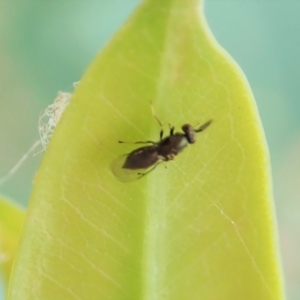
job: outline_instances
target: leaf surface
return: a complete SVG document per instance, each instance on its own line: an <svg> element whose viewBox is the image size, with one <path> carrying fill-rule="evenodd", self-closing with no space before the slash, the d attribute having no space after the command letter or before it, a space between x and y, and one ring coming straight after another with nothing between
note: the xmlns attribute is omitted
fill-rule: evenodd
<svg viewBox="0 0 300 300"><path fill-rule="evenodd" d="M253 97L243 74L232 60L215 42L208 29L198 1L188 0L149 0L144 2L90 66L80 82L56 130L36 178L21 246L10 287L10 299L142 299L146 300L219 299L282 299L282 290L277 253L274 224L274 214L271 199L269 165L265 142ZM131 152L138 145L118 144L118 140L129 141L158 140L160 127L151 113L150 101L164 126L165 135L169 135L168 123L174 125L178 132L183 124L201 125L213 118L212 124L204 131L198 134L196 143L186 148L174 161L162 164L143 178L128 183L120 182L111 171L111 163L120 155Z"/></svg>
<svg viewBox="0 0 300 300"><path fill-rule="evenodd" d="M24 219L24 212L21 208L10 201L1 196L0 197L0 269L2 272L5 283L7 286L12 268L13 261L17 252L18 244Z"/></svg>

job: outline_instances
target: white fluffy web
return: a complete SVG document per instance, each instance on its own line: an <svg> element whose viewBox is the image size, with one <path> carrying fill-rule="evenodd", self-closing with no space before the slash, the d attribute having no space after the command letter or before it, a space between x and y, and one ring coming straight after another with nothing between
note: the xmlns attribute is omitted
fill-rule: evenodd
<svg viewBox="0 0 300 300"><path fill-rule="evenodd" d="M21 158L9 172L4 176L0 180L0 185L4 184L11 176L13 176L23 163L27 160L30 155L35 153L39 146L43 148L35 154L37 154L46 150L53 133L62 115L71 98L72 94L67 92L62 92L60 91L52 104L48 105L44 111L40 115L38 122L38 128L40 139L35 142L31 147Z"/></svg>
<svg viewBox="0 0 300 300"><path fill-rule="evenodd" d="M40 142L42 145L44 151L46 149L48 145L52 135L65 109L68 104L72 94L71 93L63 92L58 92L58 94L53 103L53 104L49 105L41 114L39 118L38 127L38 129L40 137Z"/></svg>

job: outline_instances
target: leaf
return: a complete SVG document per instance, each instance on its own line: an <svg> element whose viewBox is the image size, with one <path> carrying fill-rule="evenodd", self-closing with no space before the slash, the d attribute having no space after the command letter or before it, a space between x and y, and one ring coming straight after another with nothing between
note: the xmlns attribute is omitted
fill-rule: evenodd
<svg viewBox="0 0 300 300"><path fill-rule="evenodd" d="M24 218L24 211L20 207L16 205L12 202L5 199L4 197L0 196L0 266L5 284L8 284L9 277L11 272L13 261L17 252L17 248Z"/></svg>
<svg viewBox="0 0 300 300"><path fill-rule="evenodd" d="M245 78L237 66L217 44L209 32L202 12L198 10L198 0L149 0L144 2L91 65L82 79L54 134L36 179L19 255L11 282L9 299L143 299L147 300L162 299L180 300L185 299L282 299L282 286L279 268L270 185L269 164L265 142L254 100ZM198 141L165 166L161 165L144 177L129 183L120 182L112 173L110 165L118 157L135 149L135 145L118 144L118 140L132 141L158 140L160 127L151 114L151 102L168 135L168 122L180 130L182 124L202 124L213 118L212 125L197 135Z"/></svg>

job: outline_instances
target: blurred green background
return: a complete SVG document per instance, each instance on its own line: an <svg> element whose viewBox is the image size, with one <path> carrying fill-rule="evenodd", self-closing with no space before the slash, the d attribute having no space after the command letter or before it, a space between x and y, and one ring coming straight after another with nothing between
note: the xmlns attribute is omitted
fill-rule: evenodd
<svg viewBox="0 0 300 300"><path fill-rule="evenodd" d="M129 16L140 1L136 0L88 0L84 1L72 0L47 1L30 0L20 1L0 0L0 118L1 122L0 131L0 177L5 175L38 138L37 124L40 112L48 105L52 103L58 91L72 91L72 84L80 79L87 66ZM239 64L247 76L256 99L269 147L273 174L274 194L278 222L280 243L288 300L300 300L300 116L300 58L300 2L296 0L242 0L206 0L205 9L207 20L217 40ZM0 193L6 195L25 206L29 197L33 180L42 156L41 154L28 159L14 176L6 183L0 187Z"/></svg>

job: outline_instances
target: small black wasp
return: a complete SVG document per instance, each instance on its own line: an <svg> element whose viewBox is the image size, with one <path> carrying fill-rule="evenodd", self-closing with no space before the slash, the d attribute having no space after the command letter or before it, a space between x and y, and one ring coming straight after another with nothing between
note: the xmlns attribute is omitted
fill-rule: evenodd
<svg viewBox="0 0 300 300"><path fill-rule="evenodd" d="M171 160L188 146L188 144L192 144L196 142L196 133L204 131L212 122L212 119L197 128L195 128L189 124L185 124L181 128L183 132L174 132L175 127L170 127L170 131L167 137L163 138L163 130L160 131L160 139L158 142L150 141L142 141L136 142L133 144L148 144L150 145L138 148L127 154L121 156L114 160L111 166L113 174L121 181L132 181L141 178L156 168L158 164L164 161L169 161ZM154 116L162 127L162 124L153 112ZM120 144L125 142L119 141Z"/></svg>

